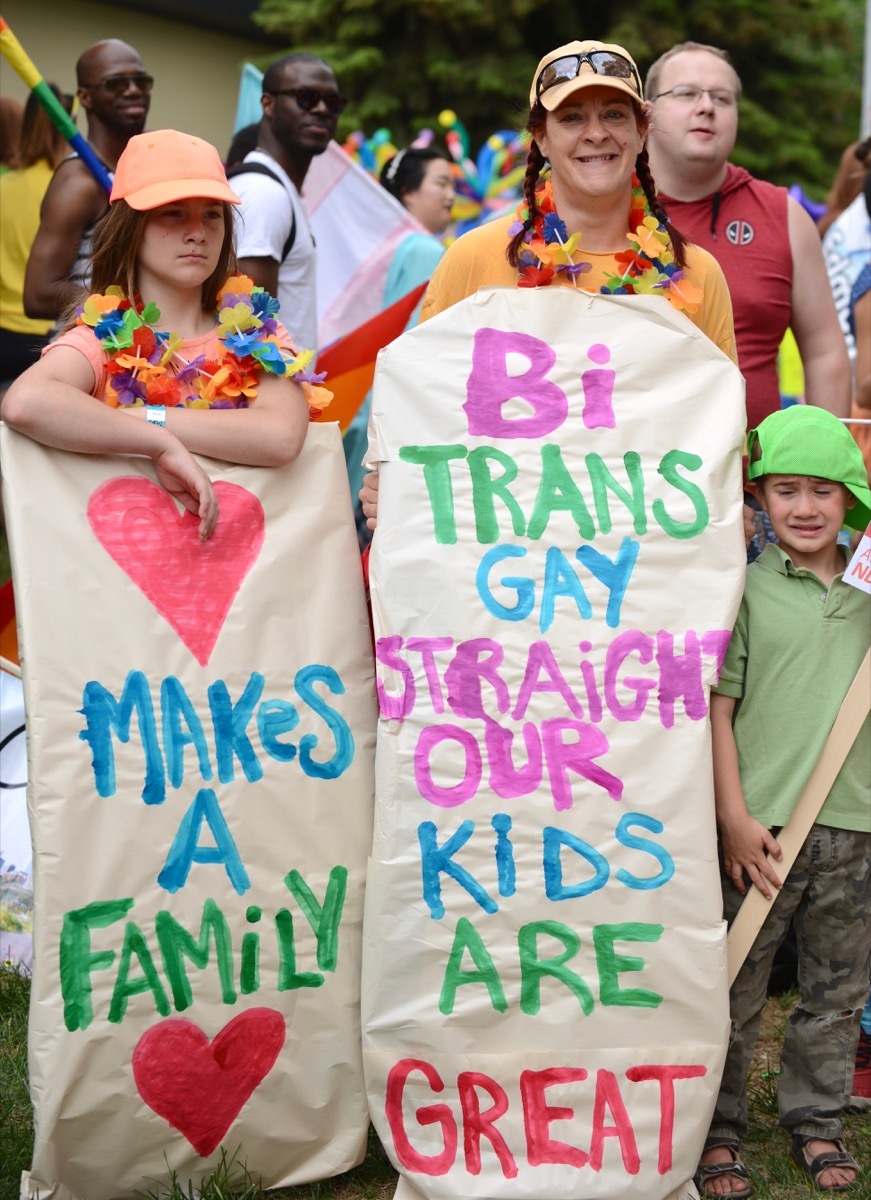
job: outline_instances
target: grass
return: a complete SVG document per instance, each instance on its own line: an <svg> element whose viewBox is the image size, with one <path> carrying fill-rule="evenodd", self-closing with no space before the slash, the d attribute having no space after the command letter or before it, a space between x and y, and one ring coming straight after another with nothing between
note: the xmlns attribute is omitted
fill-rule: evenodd
<svg viewBox="0 0 871 1200"><path fill-rule="evenodd" d="M30 987L28 975L0 964L0 1199L9 1200L18 1196L21 1170L29 1165L32 1143L32 1116L27 1086L26 1036L27 1032L27 1010Z"/></svg>
<svg viewBox="0 0 871 1200"><path fill-rule="evenodd" d="M753 1178L755 1200L811 1200L824 1194L815 1190L789 1159L789 1137L777 1124L776 1082L780 1063L780 1050L787 1020L797 1000L797 993L791 992L769 999L764 1012L762 1027L748 1089L750 1120L749 1132L742 1149L742 1156ZM871 1119L867 1113L847 1113L844 1122L844 1135L848 1150L864 1169L866 1175L846 1194L852 1200L871 1200Z"/></svg>
<svg viewBox="0 0 871 1200"><path fill-rule="evenodd" d="M0 519L0 585L11 577L11 570L10 557L5 527Z"/></svg>
<svg viewBox="0 0 871 1200"><path fill-rule="evenodd" d="M238 1160L238 1154L227 1157L226 1151L221 1148L221 1161L213 1175L198 1192L191 1186L185 1187L174 1170L170 1172L170 1181L168 1187L156 1181L145 1191L139 1192L143 1200L160 1200L167 1195L176 1200L224 1200L231 1196L236 1200L259 1200L263 1195L262 1189L257 1181Z"/></svg>
<svg viewBox="0 0 871 1200"><path fill-rule="evenodd" d="M356 1169L332 1180L299 1187L275 1189L264 1192L258 1180L246 1169L240 1150L229 1156L222 1147L221 1161L213 1176L196 1191L189 1183L185 1185L173 1171L168 1183L153 1183L139 1192L141 1200L329 1200L390 1200L395 1189L396 1174L380 1152L374 1132L370 1130L370 1145L366 1160Z"/></svg>
<svg viewBox="0 0 871 1200"><path fill-rule="evenodd" d="M749 1089L751 1126L743 1153L753 1176L756 1200L809 1200L819 1195L789 1162L787 1135L777 1127L776 1079L779 1068L779 1050L786 1021L797 998L794 992L768 1000ZM198 1192L176 1176L167 1184L143 1179L140 1198L148 1200L234 1200L391 1200L397 1176L383 1155L371 1130L367 1157L359 1167L334 1179L302 1186L263 1191L258 1181L246 1170L242 1153L224 1154L217 1170ZM29 978L19 971L0 964L0 1200L17 1198L20 1172L29 1165L32 1148L31 1111L27 1092L26 1031ZM849 1149L866 1170L866 1179L847 1193L852 1200L871 1200L871 1122L867 1113L847 1115L845 1134Z"/></svg>

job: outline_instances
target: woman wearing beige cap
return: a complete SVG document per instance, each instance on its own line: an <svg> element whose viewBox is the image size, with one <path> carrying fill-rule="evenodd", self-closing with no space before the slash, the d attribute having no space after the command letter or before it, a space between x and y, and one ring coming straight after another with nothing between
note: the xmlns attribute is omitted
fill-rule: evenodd
<svg viewBox="0 0 871 1200"><path fill-rule="evenodd" d="M93 241L92 284L95 290L70 316L64 333L43 351L43 358L15 381L2 402L2 416L6 423L46 445L86 453L143 455L152 458L159 482L200 518L200 537L207 538L213 530L219 513L211 483L190 452L243 465L277 465L294 460L304 443L310 409L320 398L304 370L306 355L298 355L284 327L276 319L277 301L236 272L231 206L240 202L229 186L217 150L202 139L170 129L133 136L117 164L109 212L98 228Z"/></svg>
<svg viewBox="0 0 871 1200"><path fill-rule="evenodd" d="M593 292L651 293L681 310L736 363L731 305L727 285L718 264L705 250L687 243L668 221L657 200L645 147L650 118L636 64L624 47L593 41L575 41L547 53L538 65L530 88L530 112L525 126L531 136L523 200L516 213L470 231L451 246L434 273L422 306L421 321L429 318L486 286L571 287ZM367 476L361 495L364 510L373 528L377 505L377 475Z"/></svg>

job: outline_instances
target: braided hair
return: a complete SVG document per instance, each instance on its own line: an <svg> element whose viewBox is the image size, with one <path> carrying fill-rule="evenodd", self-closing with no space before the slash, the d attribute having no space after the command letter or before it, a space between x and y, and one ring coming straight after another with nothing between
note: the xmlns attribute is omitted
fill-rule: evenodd
<svg viewBox="0 0 871 1200"><path fill-rule="evenodd" d="M541 173L547 161L542 154L536 140L536 135L544 129L547 113L539 100L531 108L525 129L532 135L523 185L523 194L526 201L528 215L520 230L510 239L507 250L508 263L517 270L520 266L520 256L526 232L532 229L539 214L536 191Z"/></svg>
<svg viewBox="0 0 871 1200"><path fill-rule="evenodd" d="M688 240L671 222L656 192L655 185L650 169L647 148L643 147L636 160L635 170L652 214L664 225L668 233L676 266L681 270L685 268Z"/></svg>
<svg viewBox="0 0 871 1200"><path fill-rule="evenodd" d="M536 135L544 129L548 113L540 101L536 101L531 110L525 127L532 139L528 154L526 171L523 184L523 194L527 205L528 215L521 228L509 241L507 252L508 263L518 270L526 232L533 227L539 215L536 192L541 173L547 161L542 154L536 140ZM665 226L669 236L676 266L682 270L686 264L687 239L672 225L664 208L658 198L649 165L647 150L644 146L636 159L635 170L652 214ZM647 123L647 117L641 106L633 101L636 116L640 122Z"/></svg>

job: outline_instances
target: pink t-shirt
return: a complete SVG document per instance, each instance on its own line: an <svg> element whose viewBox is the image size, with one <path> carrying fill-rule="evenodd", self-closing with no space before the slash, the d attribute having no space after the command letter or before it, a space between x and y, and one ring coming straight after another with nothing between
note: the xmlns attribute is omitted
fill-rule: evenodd
<svg viewBox="0 0 871 1200"><path fill-rule="evenodd" d="M96 382L91 394L105 403L109 377L106 372L106 367L113 357L105 351L92 328L77 325L60 336L42 350L43 357L56 347L66 346L79 351L93 369ZM222 348L218 338L218 325L214 330L197 338L187 339L181 343L178 353L180 359L190 362L202 354L208 359L219 359ZM297 353L289 333L281 324L277 323L276 335L281 348L291 354Z"/></svg>

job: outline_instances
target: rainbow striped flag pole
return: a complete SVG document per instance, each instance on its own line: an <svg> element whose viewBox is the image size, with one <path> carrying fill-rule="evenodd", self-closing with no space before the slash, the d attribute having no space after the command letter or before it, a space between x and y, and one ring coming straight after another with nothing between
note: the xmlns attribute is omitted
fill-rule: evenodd
<svg viewBox="0 0 871 1200"><path fill-rule="evenodd" d="M107 193L111 192L112 182L105 168L81 132L47 85L37 68L25 51L5 20L0 15L0 51L24 82L35 94L56 127L63 135Z"/></svg>

